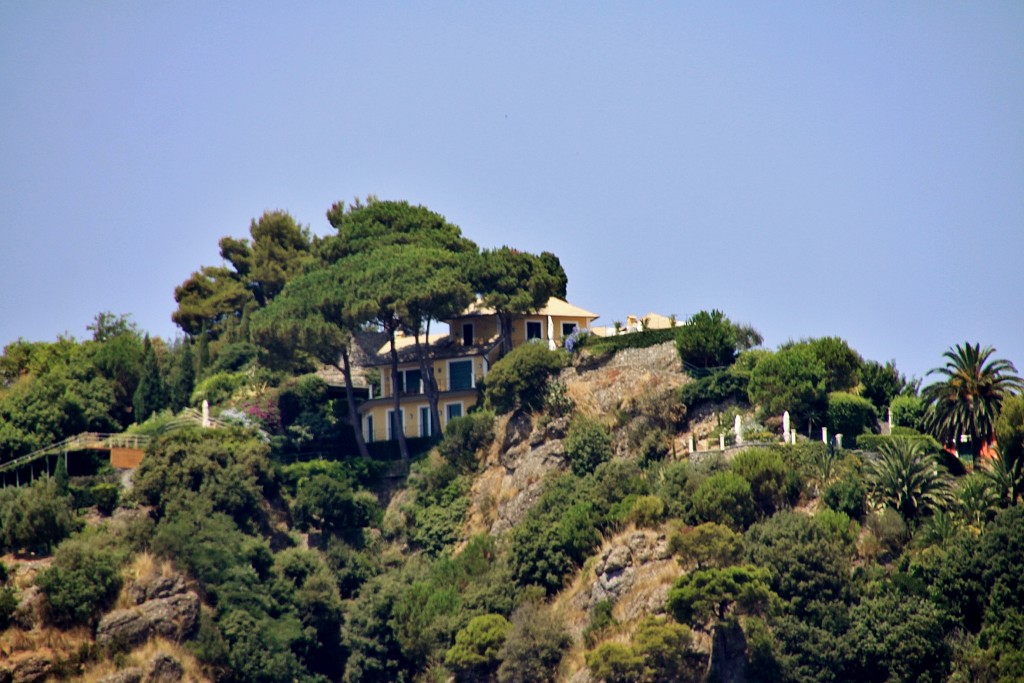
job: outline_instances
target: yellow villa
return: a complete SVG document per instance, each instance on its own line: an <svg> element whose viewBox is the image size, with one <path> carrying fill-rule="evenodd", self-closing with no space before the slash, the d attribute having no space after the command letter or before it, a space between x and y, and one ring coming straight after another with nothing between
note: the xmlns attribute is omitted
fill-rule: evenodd
<svg viewBox="0 0 1024 683"><path fill-rule="evenodd" d="M367 367L378 369L381 378L380 391L361 404L359 410L364 437L368 443L397 438L396 429L401 425L407 437L427 437L440 433L452 418L465 415L477 400L477 380L486 376L491 365L498 360L500 351L498 318L492 309L473 304L458 317L443 321L450 327L447 334L431 335L429 342L434 373L440 391L439 412L442 423L437 430L430 423L430 410L413 336L400 335L395 339L399 359L398 386L393 386L388 345L386 341L366 360ZM588 329L598 315L556 298L550 298L546 305L534 313L514 316L512 326L512 347L529 342L547 343L550 348L559 348L574 329ZM397 389L401 404L400 416L394 416L394 396Z"/></svg>

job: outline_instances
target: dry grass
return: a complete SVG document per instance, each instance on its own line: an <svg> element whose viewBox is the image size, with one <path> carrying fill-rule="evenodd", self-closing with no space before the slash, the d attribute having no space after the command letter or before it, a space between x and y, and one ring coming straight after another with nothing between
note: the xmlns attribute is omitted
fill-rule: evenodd
<svg viewBox="0 0 1024 683"><path fill-rule="evenodd" d="M134 606L135 602L129 595L129 588L136 583L166 577L174 573L173 564L168 560L158 560L145 550L135 556L132 562L125 567L122 571L124 583L115 605L115 609L122 609Z"/></svg>
<svg viewBox="0 0 1024 683"><path fill-rule="evenodd" d="M89 629L82 627L67 630L63 630L47 626L41 626L28 631L15 628L9 628L0 634L0 660L11 658L15 658L20 654L27 656L31 654L44 653L60 656L66 656L78 650L82 644L91 641L91 633Z"/></svg>
<svg viewBox="0 0 1024 683"><path fill-rule="evenodd" d="M143 667L156 656L162 654L169 655L180 663L184 670L184 681L199 683L206 683L213 680L203 670L201 666L194 656L178 644L162 639L154 639L128 653L116 663L111 660L103 661L91 667L81 676L71 680L81 683L96 683L106 677L120 670L131 667Z"/></svg>

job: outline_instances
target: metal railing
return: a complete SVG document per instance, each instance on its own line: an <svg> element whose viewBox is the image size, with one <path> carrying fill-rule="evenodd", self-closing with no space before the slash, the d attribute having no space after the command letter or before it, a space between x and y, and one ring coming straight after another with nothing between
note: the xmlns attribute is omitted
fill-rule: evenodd
<svg viewBox="0 0 1024 683"><path fill-rule="evenodd" d="M7 462L0 464L0 474L18 469L35 461L51 455L76 451L93 450L110 450L114 448L128 448L143 449L151 442L151 437L144 435L113 433L84 432L17 457Z"/></svg>

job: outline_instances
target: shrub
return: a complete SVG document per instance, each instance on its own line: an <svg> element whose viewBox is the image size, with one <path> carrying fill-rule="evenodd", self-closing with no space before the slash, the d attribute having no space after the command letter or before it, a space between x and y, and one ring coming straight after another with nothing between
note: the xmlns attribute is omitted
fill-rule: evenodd
<svg viewBox="0 0 1024 683"><path fill-rule="evenodd" d="M656 527L664 517L665 506L660 497L653 495L638 496L634 501L628 516L628 521L635 523L638 527Z"/></svg>
<svg viewBox="0 0 1024 683"><path fill-rule="evenodd" d="M613 615L614 601L605 599L598 602L594 605L591 616L590 622L583 632L583 637L585 644L589 647L593 647L603 632L618 623Z"/></svg>
<svg viewBox="0 0 1024 683"><path fill-rule="evenodd" d="M539 604L531 601L526 603L514 612L511 619L512 625L500 654L502 663L498 671L498 682L503 683L542 683L554 680L564 652L573 642L562 624L551 615L549 611Z"/></svg>
<svg viewBox="0 0 1024 683"><path fill-rule="evenodd" d="M800 486L799 478L786 466L778 452L760 448L744 450L736 456L732 464L732 470L749 482L755 502L761 515L769 516L782 507L793 502L799 494Z"/></svg>
<svg viewBox="0 0 1024 683"><path fill-rule="evenodd" d="M380 510L376 497L372 493L364 491L353 492L351 487L326 475L317 475L300 487L293 509L296 524L299 529L306 530L313 526L328 534L349 535L367 526L379 522Z"/></svg>
<svg viewBox="0 0 1024 683"><path fill-rule="evenodd" d="M583 415L579 415L572 421L564 443L566 456L568 457L573 473L580 476L593 472L598 465L612 458L612 448L611 435L607 427L597 420Z"/></svg>
<svg viewBox="0 0 1024 683"><path fill-rule="evenodd" d="M678 556L680 564L684 566L699 569L728 566L736 563L740 560L742 552L742 536L723 525L711 522L702 524L680 533L673 534L669 539L669 551Z"/></svg>
<svg viewBox="0 0 1024 683"><path fill-rule="evenodd" d="M55 478L37 481L28 487L10 487L0 491L0 551L27 549L49 551L78 527L72 508L71 498L61 491Z"/></svg>
<svg viewBox="0 0 1024 683"><path fill-rule="evenodd" d="M120 490L117 484L100 483L92 487L91 491L93 500L98 510L102 515L107 516L111 515L118 505L120 498Z"/></svg>
<svg viewBox="0 0 1024 683"><path fill-rule="evenodd" d="M514 349L492 367L486 379L484 397L486 406L501 415L518 408L526 410L538 410L542 407L548 382L564 366L564 353L550 350L544 345L531 343L523 345Z"/></svg>
<svg viewBox="0 0 1024 683"><path fill-rule="evenodd" d="M893 426L900 426L912 428L919 431L922 427L926 406L920 397L910 395L894 397L890 405Z"/></svg>
<svg viewBox="0 0 1024 683"><path fill-rule="evenodd" d="M87 624L103 610L112 604L120 589L122 581L120 568L123 561L123 554L104 537L97 534L84 534L61 544L56 553L53 565L39 575L37 583L47 598L50 607L49 616L54 623L62 626Z"/></svg>
<svg viewBox="0 0 1024 683"><path fill-rule="evenodd" d="M887 507L867 517L866 526L872 533L882 548L893 554L898 553L909 539L909 531L903 518L896 510Z"/></svg>
<svg viewBox="0 0 1024 683"><path fill-rule="evenodd" d="M620 350L630 348L646 348L674 340L679 327L663 329L639 331L608 337L586 336L583 348L593 353L614 353Z"/></svg>
<svg viewBox="0 0 1024 683"><path fill-rule="evenodd" d="M834 392L828 395L827 424L831 435L844 434L844 443L852 443L854 438L865 432L873 431L876 425L878 417L874 407L869 400L843 392Z"/></svg>
<svg viewBox="0 0 1024 683"><path fill-rule="evenodd" d="M867 491L859 475L845 477L834 482L825 488L822 498L825 505L832 510L847 515L852 519L859 520L864 515Z"/></svg>
<svg viewBox="0 0 1024 683"><path fill-rule="evenodd" d="M466 673L474 680L487 677L497 666L499 662L498 655L512 627L511 623L503 616L496 614L486 614L472 618L466 626L455 634L455 643L445 654L446 665L460 672Z"/></svg>
<svg viewBox="0 0 1024 683"><path fill-rule="evenodd" d="M477 464L476 453L489 445L494 441L494 413L487 411L480 411L464 416L454 418L448 422L443 439L438 447L440 454L459 471L473 471Z"/></svg>
<svg viewBox="0 0 1024 683"><path fill-rule="evenodd" d="M620 643L611 642L602 644L595 650L587 653L585 659L594 680L598 680L607 683L630 683L641 680L645 670L643 657L635 653L631 647Z"/></svg>
<svg viewBox="0 0 1024 683"><path fill-rule="evenodd" d="M795 425L803 425L810 421L820 424L827 405L826 382L826 372L822 363L806 345L797 345L761 359L752 370L748 388L748 397L752 403L760 406L763 416L781 415L788 410Z"/></svg>
<svg viewBox="0 0 1024 683"><path fill-rule="evenodd" d="M671 435L664 430L659 428L647 432L642 441L639 448L639 453L640 461L646 465L663 460L670 450L671 440Z"/></svg>
<svg viewBox="0 0 1024 683"><path fill-rule="evenodd" d="M685 324L678 328L676 339L676 346L684 366L704 369L731 365L736 358L737 344L736 329L720 310L698 312L690 317Z"/></svg>
<svg viewBox="0 0 1024 683"><path fill-rule="evenodd" d="M556 380L549 382L545 394L543 405L544 410L550 417L560 417L568 415L575 409L575 402L567 395L567 387L565 383L561 381Z"/></svg>
<svg viewBox="0 0 1024 683"><path fill-rule="evenodd" d="M646 666L646 681L653 683L680 683L700 680L703 667L700 664L700 657L692 649L693 637L689 627L649 616L642 620L633 638L633 651L644 658Z"/></svg>
<svg viewBox="0 0 1024 683"><path fill-rule="evenodd" d="M0 630L6 630L11 624L11 618L17 608L19 603L14 586L4 586L0 588Z"/></svg>
<svg viewBox="0 0 1024 683"><path fill-rule="evenodd" d="M696 515L701 521L718 522L738 531L750 525L754 519L756 506L750 483L743 477L732 472L720 472L709 477L697 488L692 500Z"/></svg>

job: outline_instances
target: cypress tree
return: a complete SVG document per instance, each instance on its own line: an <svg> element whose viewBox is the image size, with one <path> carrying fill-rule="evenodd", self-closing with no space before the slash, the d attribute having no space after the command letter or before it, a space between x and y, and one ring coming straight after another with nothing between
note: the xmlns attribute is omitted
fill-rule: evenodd
<svg viewBox="0 0 1024 683"><path fill-rule="evenodd" d="M141 378L133 398L134 417L137 423L141 423L154 413L167 406L167 398L164 386L161 379L156 354L148 335L144 339L143 361Z"/></svg>
<svg viewBox="0 0 1024 683"><path fill-rule="evenodd" d="M173 377L173 381L168 391L171 406L174 411L180 410L188 405L195 383L195 376L194 357L191 347L191 342L186 338L178 355L177 364Z"/></svg>

